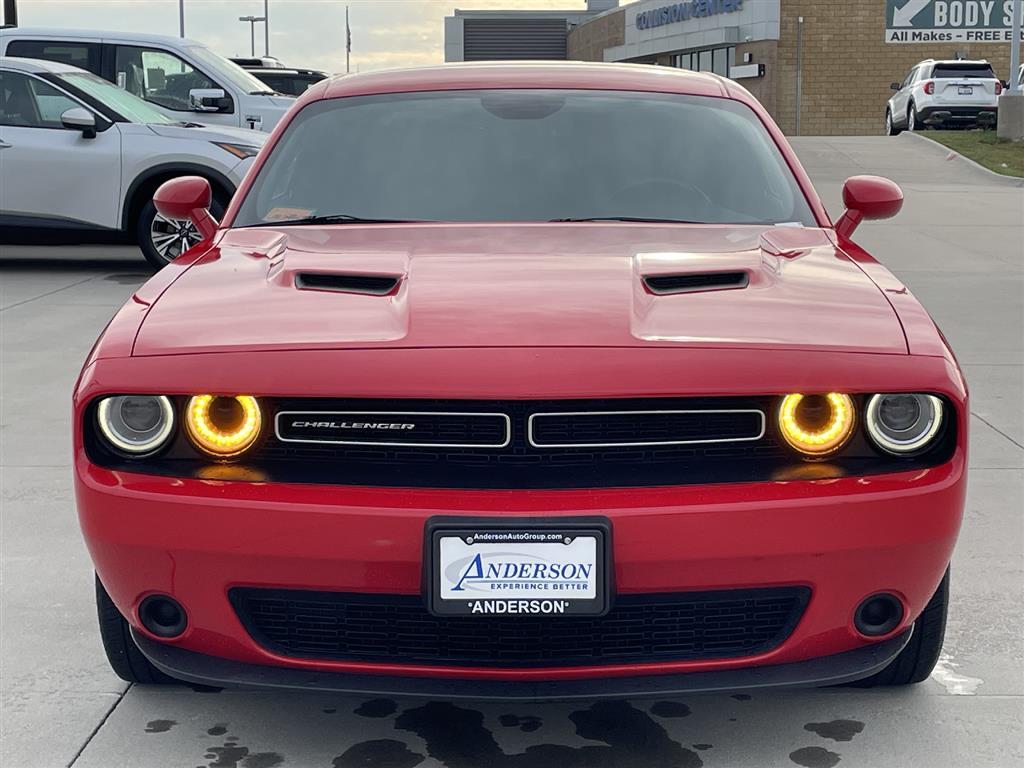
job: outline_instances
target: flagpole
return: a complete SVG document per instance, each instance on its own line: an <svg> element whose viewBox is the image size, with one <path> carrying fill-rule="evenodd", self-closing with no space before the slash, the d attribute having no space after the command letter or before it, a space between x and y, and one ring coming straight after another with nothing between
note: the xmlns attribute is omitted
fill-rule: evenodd
<svg viewBox="0 0 1024 768"><path fill-rule="evenodd" d="M349 20L349 6L346 6L346 13L345 17L346 21L346 73L350 73L351 34Z"/></svg>

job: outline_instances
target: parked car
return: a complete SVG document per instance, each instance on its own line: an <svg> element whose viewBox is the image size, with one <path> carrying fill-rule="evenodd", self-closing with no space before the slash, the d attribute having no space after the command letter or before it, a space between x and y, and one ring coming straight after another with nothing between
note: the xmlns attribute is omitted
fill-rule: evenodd
<svg viewBox="0 0 1024 768"><path fill-rule="evenodd" d="M167 116L180 121L196 121L206 124L227 125L269 132L292 103L292 99L278 94L240 67L193 40L144 34L16 27L0 30L0 54L61 62L87 70L116 84L152 104Z"/></svg>
<svg viewBox="0 0 1024 768"><path fill-rule="evenodd" d="M634 65L486 63L337 77L305 93L261 154L219 225L205 209L211 190L202 179L171 180L156 191L156 206L168 218L192 215L205 240L147 284L106 329L86 363L74 393L74 470L79 517L95 565L102 638L112 667L123 679L496 698L586 698L783 685L903 685L927 679L940 654L949 594L948 568L964 507L968 416L966 384L946 341L906 287L852 239L858 223L895 216L903 202L898 186L878 177L853 177L844 186L845 213L833 223L785 137L749 91L717 75Z"/></svg>
<svg viewBox="0 0 1024 768"><path fill-rule="evenodd" d="M145 101L84 70L53 62L0 56L0 163L4 178L0 194L0 224L9 234L21 229L48 229L117 233L134 235L149 263L159 268L199 241L199 235L187 218L173 221L157 213L152 200L154 190L166 180L185 175L198 175L212 185L212 211L221 214L267 136L253 130L225 127L204 127L172 120Z"/></svg>
<svg viewBox="0 0 1024 768"><path fill-rule="evenodd" d="M999 100L1003 87L988 61L944 60L926 60L913 67L902 83L892 83L891 88L894 93L888 102L885 115L886 135L898 135L904 130L916 131L929 127L995 126Z"/></svg>
<svg viewBox="0 0 1024 768"><path fill-rule="evenodd" d="M293 96L298 96L305 92L310 86L327 78L329 74L317 70L276 67L278 68L248 68L248 71L276 92Z"/></svg>
<svg viewBox="0 0 1024 768"><path fill-rule="evenodd" d="M276 57L265 56L261 57L229 57L231 61L246 69L255 68L280 68L284 66Z"/></svg>

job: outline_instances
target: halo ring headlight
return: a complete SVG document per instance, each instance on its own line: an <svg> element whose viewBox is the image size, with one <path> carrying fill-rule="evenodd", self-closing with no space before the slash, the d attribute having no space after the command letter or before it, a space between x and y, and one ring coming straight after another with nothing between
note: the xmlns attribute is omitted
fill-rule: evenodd
<svg viewBox="0 0 1024 768"><path fill-rule="evenodd" d="M868 400L865 417L866 429L872 441L882 450L892 454L903 455L920 451L929 445L939 433L943 422L943 405L941 399L932 395L909 393L875 394Z"/></svg>
<svg viewBox="0 0 1024 768"><path fill-rule="evenodd" d="M822 395L789 394L784 397L779 409L778 418L779 430L786 443L799 452L810 457L823 457L835 453L843 447L853 434L856 421L856 408L853 400L849 395L841 393L830 393Z"/></svg>
<svg viewBox="0 0 1024 768"><path fill-rule="evenodd" d="M204 394L191 397L187 403L184 416L186 431L192 443L204 453L219 458L230 458L242 454L255 443L262 430L262 413L257 400L250 395L221 396Z"/></svg>
<svg viewBox="0 0 1024 768"><path fill-rule="evenodd" d="M174 409L168 397L156 395L126 395L106 397L100 401L97 410L97 424L104 439L118 452L138 456L155 452L167 442L172 433L174 425Z"/></svg>

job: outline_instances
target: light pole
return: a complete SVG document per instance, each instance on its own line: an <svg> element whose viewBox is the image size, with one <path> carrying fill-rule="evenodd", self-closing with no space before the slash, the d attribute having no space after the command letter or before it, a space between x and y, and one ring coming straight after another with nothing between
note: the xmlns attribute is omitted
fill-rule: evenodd
<svg viewBox="0 0 1024 768"><path fill-rule="evenodd" d="M185 23L184 0L179 0L179 36L183 39L185 36Z"/></svg>
<svg viewBox="0 0 1024 768"><path fill-rule="evenodd" d="M264 16L265 38L265 56L269 56L269 0L264 0Z"/></svg>
<svg viewBox="0 0 1024 768"><path fill-rule="evenodd" d="M255 23L260 22L265 22L267 18L249 15L251 16L243 16L239 17L239 21L250 23L251 39L251 56L255 57Z"/></svg>
<svg viewBox="0 0 1024 768"><path fill-rule="evenodd" d="M1019 141L1024 140L1024 95L1018 85L1020 58L1020 48L1022 29L1022 13L1024 13L1024 0L1013 0L1011 32L1011 70L1007 88L1000 98L998 104L997 137Z"/></svg>

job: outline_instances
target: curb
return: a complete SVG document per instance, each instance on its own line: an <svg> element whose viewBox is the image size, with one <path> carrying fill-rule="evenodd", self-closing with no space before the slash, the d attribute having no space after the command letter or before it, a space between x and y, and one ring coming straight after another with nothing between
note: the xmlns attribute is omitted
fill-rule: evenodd
<svg viewBox="0 0 1024 768"><path fill-rule="evenodd" d="M920 133L906 131L901 134L900 138L905 136L926 144L940 151L946 159L955 161L977 170L993 181L1011 188L1024 188L1024 177L1020 178L999 173L988 168L952 149Z"/></svg>

